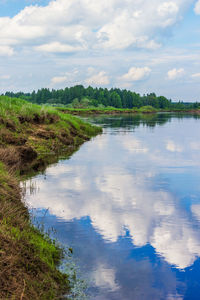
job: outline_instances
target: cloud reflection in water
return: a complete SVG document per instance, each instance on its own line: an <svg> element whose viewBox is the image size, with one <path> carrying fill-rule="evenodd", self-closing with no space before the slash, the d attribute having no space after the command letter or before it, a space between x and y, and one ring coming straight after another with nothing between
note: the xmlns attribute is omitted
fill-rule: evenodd
<svg viewBox="0 0 200 300"><path fill-rule="evenodd" d="M73 155L71 159L49 167L46 172L45 181L42 175L38 176L32 180L40 190L35 194L27 194L26 201L32 208L49 208L49 213L63 221L72 222L88 216L95 231L99 233L105 242L109 244L116 243L122 238L128 236L132 243L133 247L141 248L148 245L153 247L154 251L169 264L181 270L191 266L200 255L200 242L199 227L200 213L199 204L189 199L187 203L182 200L193 193L197 202L200 189L197 183L199 179L196 172L199 167L200 156L195 139L198 139L198 134L190 129L195 125L189 120L180 127L173 121L169 126L157 127L153 130L142 126L133 131L117 132L115 128L115 134L110 134L110 129L90 142L83 145L79 151ZM116 270L104 262L99 262L97 268L93 273L93 277L97 285L109 289L114 292L119 290L119 284L116 280ZM183 299L177 294L169 293L165 299ZM187 141L183 140L183 132L191 131ZM154 293L154 299L159 299ZM186 203L190 209L185 208Z"/></svg>

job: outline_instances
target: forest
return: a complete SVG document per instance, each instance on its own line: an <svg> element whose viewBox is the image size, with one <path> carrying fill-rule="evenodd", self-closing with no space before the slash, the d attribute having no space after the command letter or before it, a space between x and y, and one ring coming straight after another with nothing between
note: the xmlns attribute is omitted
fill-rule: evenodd
<svg viewBox="0 0 200 300"><path fill-rule="evenodd" d="M46 88L39 89L38 91L34 91L30 93L18 92L17 93L11 92L6 92L5 94L6 96L19 98L38 104L44 104L64 106L71 108L86 108L90 107L101 108L105 107L126 108L139 108L145 106L151 106L157 109L196 109L200 107L199 103L184 102L180 101L178 102L174 102L170 99L163 96L158 96L154 93L151 93L144 95L124 89L123 90L116 88L106 89L108 88L94 88L90 86L86 88L81 85L77 85L73 87L67 87L63 89L58 89L58 90Z"/></svg>

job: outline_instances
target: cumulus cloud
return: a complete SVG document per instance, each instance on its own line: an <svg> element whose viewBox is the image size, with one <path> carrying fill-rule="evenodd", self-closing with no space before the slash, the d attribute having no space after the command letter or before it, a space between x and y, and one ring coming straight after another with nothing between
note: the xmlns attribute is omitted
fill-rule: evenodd
<svg viewBox="0 0 200 300"><path fill-rule="evenodd" d="M184 74L185 72L183 68L178 69L174 68L174 69L168 71L167 75L169 80L173 80L179 78L181 78Z"/></svg>
<svg viewBox="0 0 200 300"><path fill-rule="evenodd" d="M163 17L170 15L173 15L178 13L179 9L178 5L174 2L164 2L160 5L159 5L157 10L159 15Z"/></svg>
<svg viewBox="0 0 200 300"><path fill-rule="evenodd" d="M191 77L194 78L200 78L200 73L194 73L196 74L192 74Z"/></svg>
<svg viewBox="0 0 200 300"><path fill-rule="evenodd" d="M172 142L171 140L167 142L166 149L171 152L182 152L183 150L181 146L177 144L173 141Z"/></svg>
<svg viewBox="0 0 200 300"><path fill-rule="evenodd" d="M94 278L96 285L101 287L104 288L110 289L111 291L115 291L119 289L119 287L115 281L115 275L116 271L115 270L108 267L103 264L99 264L96 268L96 269L94 273Z"/></svg>
<svg viewBox="0 0 200 300"><path fill-rule="evenodd" d="M81 51L82 48L81 47L77 47L65 44L62 44L58 42L52 42L54 43L45 44L38 46L35 47L36 50L45 52L60 53L68 53L72 52Z"/></svg>
<svg viewBox="0 0 200 300"><path fill-rule="evenodd" d="M200 13L200 0L198 0L195 5L195 8L194 9L195 13L199 15Z"/></svg>
<svg viewBox="0 0 200 300"><path fill-rule="evenodd" d="M106 72L102 71L97 74L93 75L87 79L85 81L86 84L91 85L97 86L102 85L108 85L110 81L109 82L109 78L106 74Z"/></svg>
<svg viewBox="0 0 200 300"><path fill-rule="evenodd" d="M155 247L160 254L165 257L165 258L170 264L178 266L181 270L193 264L196 258L196 257L200 255L200 241L197 236L197 233L195 232L188 226L182 222L179 216L177 222L170 223L163 221L161 225L156 228L152 237L152 246Z"/></svg>
<svg viewBox="0 0 200 300"><path fill-rule="evenodd" d="M169 294L166 299L167 300L184 300L183 297L184 296L182 296L176 292L175 294Z"/></svg>
<svg viewBox="0 0 200 300"><path fill-rule="evenodd" d="M94 73L95 72L95 68L93 67L88 67L87 70L88 74L90 75Z"/></svg>
<svg viewBox="0 0 200 300"><path fill-rule="evenodd" d="M51 79L51 83L56 84L66 82L68 78L67 76L56 76L58 77L54 77Z"/></svg>
<svg viewBox="0 0 200 300"><path fill-rule="evenodd" d="M90 78L93 74L87 74L87 66L94 66L97 74L102 70L106 70L110 76L116 74L111 81L109 77L110 86L119 86L125 88L133 88L133 81L119 81L119 76L127 72L130 67L134 66L154 68L153 76L151 76L152 81L143 86L143 82L137 82L138 92L148 94L150 86L158 94L164 94L173 99L188 98L186 87L177 87L173 92L169 87L170 81L164 83L169 86L163 86L161 73L165 73L174 67L174 61L178 60L183 61L183 67L189 63L198 60L198 54L188 50L183 53L176 52L172 46L170 51L157 51L171 35L174 25L181 20L184 22L183 16L189 5L193 4L194 0L158 0L148 1L112 0L108 1L80 0L48 0L46 5L40 1L22 1L21 8L26 2L27 7L23 9L13 16L0 17L0 56L6 57L9 67L9 72L15 79L11 86L2 85L2 92L9 89L26 91L47 86L54 74L61 74L78 66L81 73L76 82L84 83L86 78ZM30 81L26 75L29 71L27 68L32 69L33 77ZM189 98L197 100L198 95L197 88L192 90L197 94ZM160 62L160 66L152 63L155 56ZM7 72L7 66L1 64L2 72ZM18 66L23 64L23 68L16 72ZM121 73L120 64L126 72ZM193 86L198 83L194 79ZM9 15L13 14L12 8ZM146 49L149 51L137 51ZM193 73L199 71L193 69Z"/></svg>
<svg viewBox="0 0 200 300"><path fill-rule="evenodd" d="M193 214L197 219L200 223L200 205L198 204L194 204L191 206L191 210Z"/></svg>
<svg viewBox="0 0 200 300"><path fill-rule="evenodd" d="M147 147L143 145L141 141L137 139L128 137L124 136L126 137L123 137L123 140L120 136L120 140L124 148L131 153L144 153L148 152L148 148Z"/></svg>
<svg viewBox="0 0 200 300"><path fill-rule="evenodd" d="M141 68L137 67L133 67L129 69L128 73L125 74L120 78L124 81L136 81L141 80L149 76L151 72L151 69L148 67L143 67Z"/></svg>
<svg viewBox="0 0 200 300"><path fill-rule="evenodd" d="M0 56L12 56L14 53L14 51L12 47L4 45L0 45Z"/></svg>
<svg viewBox="0 0 200 300"><path fill-rule="evenodd" d="M46 6L31 5L25 8L12 18L6 17L0 18L0 43L9 46L14 45L31 46L35 46L37 50L55 52L57 47L61 52L80 51L91 48L105 48L122 49L130 47L154 49L160 46L160 31L178 22L187 4L191 2L190 0L176 1L167 1L155 0L153 4L147 1L112 0L108 1L103 0L98 2L91 0L67 0L57 0L49 2Z"/></svg>
<svg viewBox="0 0 200 300"><path fill-rule="evenodd" d="M74 69L70 71L72 72L63 72L63 73L58 75L51 78L50 82L52 86L59 84L65 83L66 84L71 84L69 85L73 84L75 85L76 84L81 84L77 81L78 75L79 77L79 73L78 69L74 68Z"/></svg>

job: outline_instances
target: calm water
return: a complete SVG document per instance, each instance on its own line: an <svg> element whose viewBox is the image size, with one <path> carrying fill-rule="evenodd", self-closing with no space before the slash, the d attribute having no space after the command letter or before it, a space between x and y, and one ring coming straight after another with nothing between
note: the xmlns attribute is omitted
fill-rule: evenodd
<svg viewBox="0 0 200 300"><path fill-rule="evenodd" d="M74 247L74 257L79 264L82 275L88 283L89 287L87 292L92 300L108 300L179 299L200 299L200 141L200 119L190 116L180 117L164 114L140 118L140 116L102 116L89 119L91 122L104 126L104 133L83 145L70 159L61 161L57 164L49 167L44 174L34 178L26 184L36 188L27 189L26 201L30 207L36 208L36 217L39 222L44 222L46 228L53 226L57 232L56 236L62 244Z"/></svg>

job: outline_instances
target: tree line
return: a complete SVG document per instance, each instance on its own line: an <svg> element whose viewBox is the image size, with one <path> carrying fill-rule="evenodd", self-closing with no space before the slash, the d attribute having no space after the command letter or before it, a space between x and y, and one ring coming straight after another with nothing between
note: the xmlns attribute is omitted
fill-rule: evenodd
<svg viewBox="0 0 200 300"><path fill-rule="evenodd" d="M15 97L24 99L30 101L30 102L39 104L64 105L68 107L78 108L97 107L109 107L109 106L117 108L139 108L143 106L151 106L157 109L171 109L175 108L179 109L192 108L198 108L200 104L196 103L171 102L173 101L163 96L158 96L154 93L149 94L141 96L140 94L124 89L123 90L116 88L106 89L108 88L94 88L90 86L86 88L81 85L77 85L73 87L67 87L63 89L57 89L59 90L44 88L40 89L31 93L27 93L19 92L16 93L12 92L6 92L5 95L11 97Z"/></svg>

